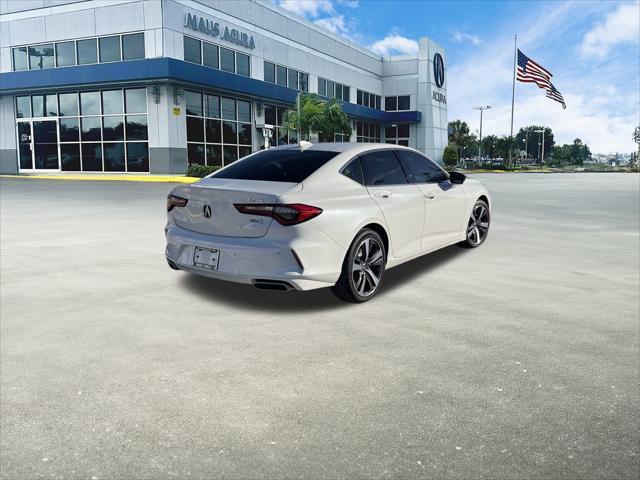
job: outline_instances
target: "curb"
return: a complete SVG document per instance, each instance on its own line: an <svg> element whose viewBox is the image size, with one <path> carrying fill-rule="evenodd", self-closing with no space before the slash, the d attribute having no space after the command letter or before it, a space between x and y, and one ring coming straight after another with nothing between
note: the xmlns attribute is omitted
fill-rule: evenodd
<svg viewBox="0 0 640 480"><path fill-rule="evenodd" d="M193 183L201 179L196 177L176 176L156 175L152 176L142 175L79 175L67 174L57 175L53 174L51 175L0 175L0 178L27 179L61 180L74 181L117 181L140 182L186 183Z"/></svg>

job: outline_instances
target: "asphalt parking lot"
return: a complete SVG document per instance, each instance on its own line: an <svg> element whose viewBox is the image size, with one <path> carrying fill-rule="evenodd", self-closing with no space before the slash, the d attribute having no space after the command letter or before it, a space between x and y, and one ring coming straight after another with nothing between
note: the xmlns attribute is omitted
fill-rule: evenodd
<svg viewBox="0 0 640 480"><path fill-rule="evenodd" d="M170 184L0 179L0 353L0 477L4 479L59 478L454 478L477 479L637 478L640 473L640 264L640 176L631 174L475 175L487 183L494 197L493 227L483 247L469 251L452 247L388 271L381 294L365 305L348 305L336 300L329 290L306 292L266 292L171 271L164 262L164 209Z"/></svg>

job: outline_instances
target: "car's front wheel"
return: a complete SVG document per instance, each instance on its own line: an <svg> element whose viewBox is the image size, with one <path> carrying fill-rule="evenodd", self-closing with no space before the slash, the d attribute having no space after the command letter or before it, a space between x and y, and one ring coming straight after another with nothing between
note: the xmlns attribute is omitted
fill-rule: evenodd
<svg viewBox="0 0 640 480"><path fill-rule="evenodd" d="M490 223L490 212L488 204L482 200L478 200L472 209L471 216L468 221L466 233L466 239L458 244L461 246L467 248L474 248L480 246L485 240L488 234Z"/></svg>
<svg viewBox="0 0 640 480"><path fill-rule="evenodd" d="M336 295L343 300L356 303L364 302L372 298L379 289L385 269L386 255L384 244L379 234L372 230L366 229L358 234L352 243L344 261L341 275L333 290Z"/></svg>

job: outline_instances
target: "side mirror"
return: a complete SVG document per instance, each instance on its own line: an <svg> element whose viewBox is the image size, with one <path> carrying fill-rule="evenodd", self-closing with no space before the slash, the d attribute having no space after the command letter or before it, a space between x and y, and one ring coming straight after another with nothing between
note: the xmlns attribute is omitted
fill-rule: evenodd
<svg viewBox="0 0 640 480"><path fill-rule="evenodd" d="M463 184L467 176L459 172L453 172L449 172L450 178L450 182L453 184Z"/></svg>

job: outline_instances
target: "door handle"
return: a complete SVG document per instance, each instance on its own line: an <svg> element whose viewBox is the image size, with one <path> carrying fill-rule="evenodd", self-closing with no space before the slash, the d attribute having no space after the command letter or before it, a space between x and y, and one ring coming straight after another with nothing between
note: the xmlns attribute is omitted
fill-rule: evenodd
<svg viewBox="0 0 640 480"><path fill-rule="evenodd" d="M388 198L391 196L391 192L387 191L376 191L375 193L374 191L374 196L378 198Z"/></svg>
<svg viewBox="0 0 640 480"><path fill-rule="evenodd" d="M430 192L426 194L423 196L427 199L434 199L436 198L436 194L432 192Z"/></svg>

